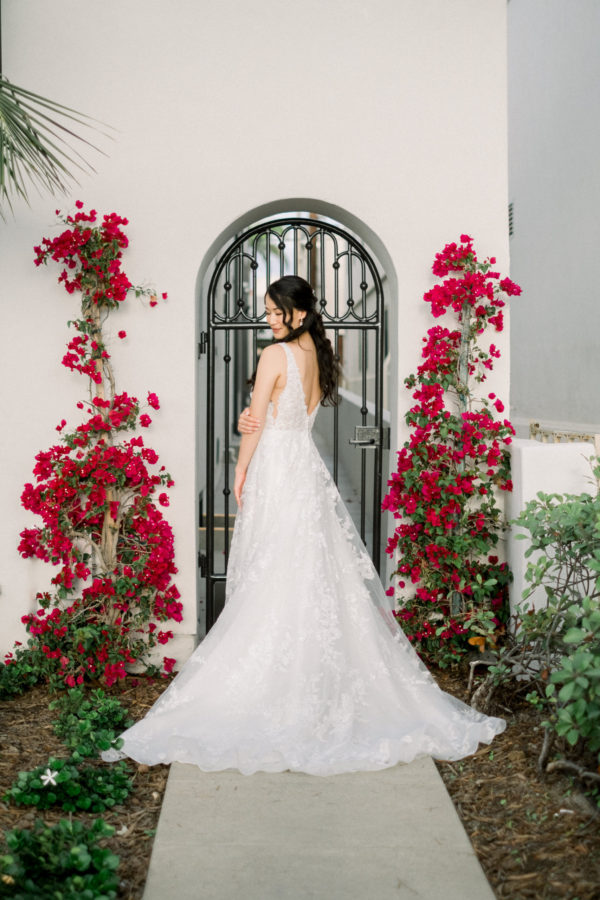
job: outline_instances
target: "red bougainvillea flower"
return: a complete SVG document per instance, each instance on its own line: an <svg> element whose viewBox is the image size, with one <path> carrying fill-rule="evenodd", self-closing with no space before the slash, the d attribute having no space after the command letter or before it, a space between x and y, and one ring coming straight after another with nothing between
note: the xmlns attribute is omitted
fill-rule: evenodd
<svg viewBox="0 0 600 900"><path fill-rule="evenodd" d="M164 674L166 675L170 674L173 670L176 660L173 658L163 657L163 662Z"/></svg>
<svg viewBox="0 0 600 900"><path fill-rule="evenodd" d="M126 433L151 426L151 417L141 411L137 398L115 390L115 377L103 330L108 315L116 311L130 293L155 297L154 292L133 286L122 268L122 252L129 244L123 229L128 220L112 212L98 223L96 210L85 211L82 201L76 201L76 214L60 217L65 229L54 239L45 238L35 249L35 265L57 262L61 268L58 280L69 294L81 294L81 317L70 323L76 332L68 342L62 365L85 377L91 400L77 403L77 409L87 410L86 420L69 432L64 418L58 427L61 443L37 454L31 483L24 486L21 504L41 520L37 527L22 529L18 551L26 558L37 558L54 565L53 592L36 595L40 609L22 618L30 635L28 652L34 653L70 687L86 679L101 678L108 686L126 675L128 665L147 658L149 649L172 639L173 631L157 628L157 623L182 620L182 605L172 577L175 573L173 534L161 511L169 502L165 489L174 483L163 465L157 471L158 454L138 436L126 437ZM148 392L148 405L159 410L158 395ZM175 661L165 657L165 672L171 671ZM126 331L120 330L117 337L126 338Z"/></svg>
<svg viewBox="0 0 600 900"><path fill-rule="evenodd" d="M520 287L490 268L497 262L494 257L479 263L470 235L462 234L459 242L447 244L434 260L433 273L444 280L423 295L435 319L455 317L458 327L434 325L423 340L422 361L415 373L404 380L414 400L405 418L411 435L398 454L396 471L391 474L382 507L392 513L397 523L386 550L399 561L394 576L397 591L403 591L408 583L414 587L401 595L398 616L409 639L425 659L445 666L469 650L468 637L480 633L480 618L487 609L499 610L490 628L499 627L506 616L505 599L510 575L507 565L488 551L497 545L503 520L496 502L497 490L511 491L508 447L514 433L509 420L495 420L494 413L502 413L505 405L493 393L477 398L472 385L482 385L500 352L492 342L487 351L476 343L489 325L501 332L505 297L519 295Z"/></svg>

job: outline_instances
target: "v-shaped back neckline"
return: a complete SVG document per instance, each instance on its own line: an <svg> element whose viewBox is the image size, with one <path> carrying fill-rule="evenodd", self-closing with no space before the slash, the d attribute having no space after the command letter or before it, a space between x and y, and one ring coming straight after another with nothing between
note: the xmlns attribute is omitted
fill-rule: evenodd
<svg viewBox="0 0 600 900"><path fill-rule="evenodd" d="M308 405L298 365L296 361L294 353L291 348L286 342L283 342L281 346L283 347L286 354L286 358L288 362L288 366L286 378L286 384L284 390L287 388L289 379L289 361L291 357L297 377L306 413L308 419L312 418L316 412L320 404L320 400L318 400L313 410L309 411Z"/></svg>

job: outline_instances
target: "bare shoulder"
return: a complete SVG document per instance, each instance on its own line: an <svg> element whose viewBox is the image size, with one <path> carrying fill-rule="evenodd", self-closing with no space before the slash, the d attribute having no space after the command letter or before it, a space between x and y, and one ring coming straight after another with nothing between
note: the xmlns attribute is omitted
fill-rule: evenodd
<svg viewBox="0 0 600 900"><path fill-rule="evenodd" d="M285 367L285 352L282 346L278 344L271 344L263 349L260 356L259 363L260 367L266 370L277 371L283 371Z"/></svg>

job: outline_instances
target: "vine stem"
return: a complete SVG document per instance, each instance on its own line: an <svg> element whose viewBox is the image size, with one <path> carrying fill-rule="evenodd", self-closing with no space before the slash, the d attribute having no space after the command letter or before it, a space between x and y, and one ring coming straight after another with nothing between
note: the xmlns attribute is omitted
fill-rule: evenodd
<svg viewBox="0 0 600 900"><path fill-rule="evenodd" d="M550 762L546 767L546 772L559 771L574 775L583 781L587 781L595 783L600 783L600 774L585 769L584 767L563 759Z"/></svg>
<svg viewBox="0 0 600 900"><path fill-rule="evenodd" d="M543 745L538 760L538 771L541 773L546 770L546 764L554 743L556 735L550 728L546 727L544 736Z"/></svg>
<svg viewBox="0 0 600 900"><path fill-rule="evenodd" d="M462 307L461 314L462 322L461 337L457 371L457 382L456 387L458 398L458 408L460 416L467 411L469 403L469 386L468 382L469 376L470 338L471 322L471 305L465 300ZM462 474L465 468L465 461L464 457L457 462L457 471Z"/></svg>
<svg viewBox="0 0 600 900"><path fill-rule="evenodd" d="M458 365L458 387L459 410L461 414L467 411L468 407L469 389L468 381L469 375L468 367L470 351L471 307L468 301L464 301L461 313L462 322L461 337Z"/></svg>
<svg viewBox="0 0 600 900"><path fill-rule="evenodd" d="M111 504L116 500L115 489L107 485L106 490L106 499L107 507L104 514L100 543L98 550L105 569L105 574L113 572L117 563L117 550L119 530L119 524L111 512ZM95 397L105 402L108 393L110 401L114 400L115 379L109 360L102 357L102 349L95 361L96 370L101 378L96 382ZM83 305L89 309L92 325L92 336L100 348L104 347L102 328L103 323L99 308L88 293L84 297ZM119 614L118 610L112 609L107 618L109 623L113 624ZM106 419L108 414L107 408L101 407L102 416ZM108 391L105 382L108 381Z"/></svg>

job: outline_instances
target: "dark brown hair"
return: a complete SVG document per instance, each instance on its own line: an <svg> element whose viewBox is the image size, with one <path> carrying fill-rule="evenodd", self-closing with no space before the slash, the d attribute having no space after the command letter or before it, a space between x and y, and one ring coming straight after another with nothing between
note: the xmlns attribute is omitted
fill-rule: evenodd
<svg viewBox="0 0 600 900"><path fill-rule="evenodd" d="M278 309L282 310L284 324L290 329L288 334L277 342L281 343L295 340L306 332L310 334L315 344L317 355L321 393L321 402L322 406L337 405L336 387L339 376L339 365L335 359L331 342L326 335L322 317L317 310L317 299L309 283L298 275L287 275L270 284L266 293ZM305 313L302 324L299 328L292 328L293 312L294 308Z"/></svg>

